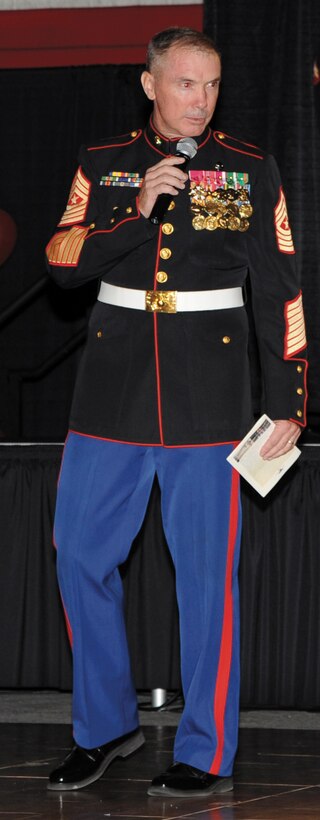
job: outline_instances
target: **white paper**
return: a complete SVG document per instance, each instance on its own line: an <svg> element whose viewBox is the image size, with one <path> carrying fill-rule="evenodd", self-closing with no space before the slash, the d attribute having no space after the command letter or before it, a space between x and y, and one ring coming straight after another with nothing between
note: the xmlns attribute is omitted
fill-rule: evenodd
<svg viewBox="0 0 320 820"><path fill-rule="evenodd" d="M301 454L300 450L295 446L290 449L287 453L271 460L265 460L259 454L262 447L273 431L275 423L264 413L243 439L226 459L239 473L262 497L266 496L287 471L295 462Z"/></svg>

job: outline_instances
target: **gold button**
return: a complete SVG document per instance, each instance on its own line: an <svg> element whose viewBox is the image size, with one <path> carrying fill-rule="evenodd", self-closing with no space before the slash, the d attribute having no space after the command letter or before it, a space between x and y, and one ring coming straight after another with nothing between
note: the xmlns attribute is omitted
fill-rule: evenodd
<svg viewBox="0 0 320 820"><path fill-rule="evenodd" d="M115 222L115 218L114 217L110 219L110 223L114 223Z"/></svg>
<svg viewBox="0 0 320 820"><path fill-rule="evenodd" d="M298 395L303 395L304 393L303 389L302 388L298 388L296 392L297 392Z"/></svg>
<svg viewBox="0 0 320 820"><path fill-rule="evenodd" d="M160 137L156 135L155 138L155 144L160 145L162 144L162 141Z"/></svg>
<svg viewBox="0 0 320 820"><path fill-rule="evenodd" d="M162 226L162 231L165 235L169 235L173 233L174 229L173 225L170 223L164 223Z"/></svg>
<svg viewBox="0 0 320 820"><path fill-rule="evenodd" d="M120 206L113 206L113 211L116 211L119 207Z"/></svg>
<svg viewBox="0 0 320 820"><path fill-rule="evenodd" d="M166 272L162 271L158 271L156 275L156 280L160 283L164 283L168 280L168 276Z"/></svg>
<svg viewBox="0 0 320 820"><path fill-rule="evenodd" d="M133 210L131 206L130 206L126 208L126 213L132 213L132 209Z"/></svg>
<svg viewBox="0 0 320 820"><path fill-rule="evenodd" d="M170 258L172 254L172 251L168 248L165 247L160 250L160 256L161 258L166 260Z"/></svg>
<svg viewBox="0 0 320 820"><path fill-rule="evenodd" d="M225 139L225 135L222 133L218 133L218 135L217 135L220 140L224 140Z"/></svg>
<svg viewBox="0 0 320 820"><path fill-rule="evenodd" d="M169 205L167 210L171 211L172 210L175 208L176 204L174 200L172 200Z"/></svg>
<svg viewBox="0 0 320 820"><path fill-rule="evenodd" d="M89 229L94 229L95 227L95 223L91 223L89 227Z"/></svg>
<svg viewBox="0 0 320 820"><path fill-rule="evenodd" d="M96 332L98 333L96 334L98 338L101 338L102 336L102 331L100 330Z"/></svg>
<svg viewBox="0 0 320 820"><path fill-rule="evenodd" d="M303 415L303 412L301 410L297 410L296 413L296 414L300 419Z"/></svg>
<svg viewBox="0 0 320 820"><path fill-rule="evenodd" d="M164 301L161 299L159 299L158 302L158 306L161 307L164 305Z"/></svg>
<svg viewBox="0 0 320 820"><path fill-rule="evenodd" d="M222 342L225 344L229 344L231 342L231 338L229 336L225 336L222 338Z"/></svg>
<svg viewBox="0 0 320 820"><path fill-rule="evenodd" d="M298 373L300 373L304 370L303 369L301 365L298 365L297 368L296 367Z"/></svg>
<svg viewBox="0 0 320 820"><path fill-rule="evenodd" d="M131 136L133 137L136 137L138 132L135 130L131 132Z"/></svg>

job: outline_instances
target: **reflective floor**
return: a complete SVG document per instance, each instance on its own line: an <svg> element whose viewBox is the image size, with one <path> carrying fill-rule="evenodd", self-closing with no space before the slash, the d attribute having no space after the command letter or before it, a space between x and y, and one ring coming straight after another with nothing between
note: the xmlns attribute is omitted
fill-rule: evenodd
<svg viewBox="0 0 320 820"><path fill-rule="evenodd" d="M157 818L164 820L174 818L195 818L203 820L272 820L320 818L320 732L316 730L241 729L239 749L235 770L235 786L233 794L197 799L171 799L151 798L146 795L147 785L154 775L167 767L171 761L172 742L175 731L175 726L145 726L146 745L139 752L127 759L115 761L103 778L88 788L74 792L55 793L46 790L47 774L65 755L70 746L70 727L65 725L28 724L1 724L0 765L0 820L99 820L103 818Z"/></svg>

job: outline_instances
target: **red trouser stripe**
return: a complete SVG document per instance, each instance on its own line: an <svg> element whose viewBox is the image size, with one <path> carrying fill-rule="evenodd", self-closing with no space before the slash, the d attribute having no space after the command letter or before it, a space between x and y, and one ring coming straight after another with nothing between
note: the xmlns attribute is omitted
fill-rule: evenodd
<svg viewBox="0 0 320 820"><path fill-rule="evenodd" d="M73 643L73 635L71 626L66 610L62 597L60 592L60 596L62 604L67 632L68 637L71 649L72 649ZM54 536L53 539L53 545L56 550L57 550L57 545L55 542ZM60 480L61 468L62 470L62 465L61 464L59 478ZM58 483L59 485L59 481L58 479Z"/></svg>
<svg viewBox="0 0 320 820"><path fill-rule="evenodd" d="M234 554L238 527L239 503L239 474L234 470L232 471L229 528L227 560L226 567L224 609L220 653L216 683L214 703L214 718L217 735L217 749L210 770L211 774L218 774L221 764L224 745L224 717L229 683L232 653L233 625L233 609L232 578Z"/></svg>
<svg viewBox="0 0 320 820"><path fill-rule="evenodd" d="M73 635L71 626L66 610L66 609L63 601L61 597L64 614L67 632L68 637L71 649L72 649L73 645Z"/></svg>

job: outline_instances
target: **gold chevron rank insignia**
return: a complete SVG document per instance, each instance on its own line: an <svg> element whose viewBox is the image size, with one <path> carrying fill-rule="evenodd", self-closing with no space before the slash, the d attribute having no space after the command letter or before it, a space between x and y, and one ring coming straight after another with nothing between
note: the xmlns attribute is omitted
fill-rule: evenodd
<svg viewBox="0 0 320 820"><path fill-rule="evenodd" d="M91 184L82 171L81 167L79 167L73 181L67 205L63 215L59 223L59 226L69 225L83 221L85 218L89 199Z"/></svg>
<svg viewBox="0 0 320 820"><path fill-rule="evenodd" d="M294 254L295 252L288 216L285 197L282 187L280 189L280 194L278 203L274 211L275 226L278 249L283 253Z"/></svg>
<svg viewBox="0 0 320 820"><path fill-rule="evenodd" d="M284 359L290 358L305 348L307 343L306 336L304 317L301 291L298 296L294 299L285 303L285 319L286 325L285 342Z"/></svg>
<svg viewBox="0 0 320 820"><path fill-rule="evenodd" d="M46 251L47 257L50 264L60 266L76 266L78 262L84 241L91 227L85 227L75 226L68 231L62 231L54 235L48 244Z"/></svg>

